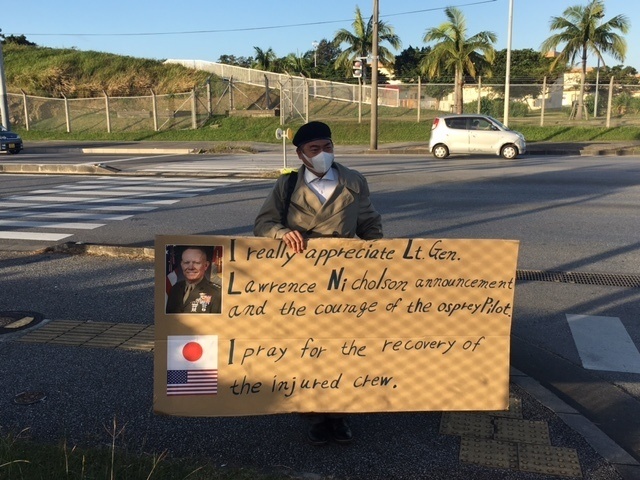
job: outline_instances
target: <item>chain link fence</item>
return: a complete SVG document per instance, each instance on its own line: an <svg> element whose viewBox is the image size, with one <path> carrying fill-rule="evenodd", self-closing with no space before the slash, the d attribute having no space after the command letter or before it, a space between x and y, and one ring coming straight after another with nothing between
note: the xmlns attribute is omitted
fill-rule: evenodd
<svg viewBox="0 0 640 480"><path fill-rule="evenodd" d="M211 111L207 104L207 98L202 89L195 89L191 92L166 95L151 94L147 96L130 97L76 98L50 98L26 95L8 94L9 108L11 115L11 124L23 126L28 130L40 131L92 132L105 131L109 132L116 131L121 132L147 130L161 130L199 128L209 117Z"/></svg>
<svg viewBox="0 0 640 480"><path fill-rule="evenodd" d="M188 92L158 95L151 91L145 96L76 98L54 98L12 93L8 94L11 125L37 131L100 132L154 131L201 128L213 116L279 116L282 125L292 122L305 122L312 118L353 119L359 110L371 104L371 85L334 82L231 66L212 62L179 61L185 66L207 70L213 74L206 83ZM586 84L582 116L577 111L579 84L561 78L537 84L514 83L510 85L509 124L552 125L562 124L613 127L640 124L640 85L619 85L613 81L606 84ZM379 116L415 121L429 121L437 114L453 111L453 83L391 84L378 89ZM466 84L464 90L464 112L489 114L499 119L503 118L505 85L497 83L484 83L480 79L474 84Z"/></svg>

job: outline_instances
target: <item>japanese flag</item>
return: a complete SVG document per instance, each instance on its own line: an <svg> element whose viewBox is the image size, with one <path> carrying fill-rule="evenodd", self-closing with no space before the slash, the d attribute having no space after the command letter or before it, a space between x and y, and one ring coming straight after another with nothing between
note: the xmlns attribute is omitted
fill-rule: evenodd
<svg viewBox="0 0 640 480"><path fill-rule="evenodd" d="M168 336L167 363L167 370L206 370L217 369L218 364L217 360L218 354L218 335L212 335L172 336Z"/></svg>

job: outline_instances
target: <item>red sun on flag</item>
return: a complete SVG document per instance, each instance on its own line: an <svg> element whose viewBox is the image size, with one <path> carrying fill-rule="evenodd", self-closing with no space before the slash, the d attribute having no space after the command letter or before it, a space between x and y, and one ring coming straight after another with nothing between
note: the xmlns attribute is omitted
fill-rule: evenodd
<svg viewBox="0 0 640 480"><path fill-rule="evenodd" d="M176 336L170 335L167 338L167 370L197 370L218 369L218 337L215 335L180 335Z"/></svg>
<svg viewBox="0 0 640 480"><path fill-rule="evenodd" d="M185 359L191 362L195 362L199 360L202 356L203 352L203 348L199 343L195 342L189 342L183 346L182 353Z"/></svg>

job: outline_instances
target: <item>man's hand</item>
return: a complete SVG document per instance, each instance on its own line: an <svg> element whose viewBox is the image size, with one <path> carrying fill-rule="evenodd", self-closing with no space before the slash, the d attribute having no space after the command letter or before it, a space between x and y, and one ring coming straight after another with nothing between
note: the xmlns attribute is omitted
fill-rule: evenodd
<svg viewBox="0 0 640 480"><path fill-rule="evenodd" d="M306 247L306 240L299 231L290 231L285 234L282 238L286 246L292 250L296 253L302 253Z"/></svg>

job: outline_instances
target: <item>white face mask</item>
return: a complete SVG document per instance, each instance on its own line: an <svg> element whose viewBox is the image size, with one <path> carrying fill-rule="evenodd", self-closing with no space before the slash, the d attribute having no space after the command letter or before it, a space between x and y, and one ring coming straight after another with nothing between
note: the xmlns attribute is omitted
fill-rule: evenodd
<svg viewBox="0 0 640 480"><path fill-rule="evenodd" d="M330 169L334 161L334 154L329 152L322 151L317 155L311 158L310 158L303 154L304 158L312 164L314 171L323 175Z"/></svg>

